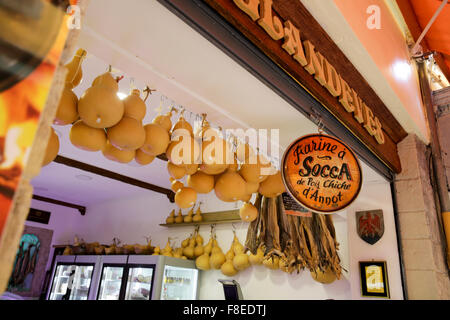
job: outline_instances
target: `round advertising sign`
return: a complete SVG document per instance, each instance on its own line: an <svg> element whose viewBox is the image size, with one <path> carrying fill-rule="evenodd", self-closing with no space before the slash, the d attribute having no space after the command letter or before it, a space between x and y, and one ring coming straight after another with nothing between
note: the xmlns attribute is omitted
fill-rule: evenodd
<svg viewBox="0 0 450 320"><path fill-rule="evenodd" d="M287 190L301 205L314 212L321 213L332 213L343 209L351 204L357 197L360 191L362 182L362 173L360 165L353 151L341 141L331 136L320 134L313 134L299 138L289 146L283 156L281 167L283 180Z"/></svg>

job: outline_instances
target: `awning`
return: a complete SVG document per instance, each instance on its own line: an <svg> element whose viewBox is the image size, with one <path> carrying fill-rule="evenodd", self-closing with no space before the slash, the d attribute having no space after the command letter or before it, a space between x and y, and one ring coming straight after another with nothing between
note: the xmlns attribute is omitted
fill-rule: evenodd
<svg viewBox="0 0 450 320"><path fill-rule="evenodd" d="M450 1L440 13L427 33L421 43L424 52L434 51L436 52L435 59L440 68L450 82ZM398 5L402 13L412 35L415 41L416 41L434 14L442 3L442 0L397 0Z"/></svg>

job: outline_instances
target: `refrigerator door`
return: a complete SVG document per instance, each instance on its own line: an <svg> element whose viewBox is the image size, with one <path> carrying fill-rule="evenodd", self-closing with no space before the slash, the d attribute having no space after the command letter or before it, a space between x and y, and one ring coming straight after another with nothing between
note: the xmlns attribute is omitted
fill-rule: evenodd
<svg viewBox="0 0 450 320"><path fill-rule="evenodd" d="M57 264L50 293L48 300L62 300L63 296L66 294L68 285L69 277L72 271L75 266L70 264Z"/></svg>
<svg viewBox="0 0 450 320"><path fill-rule="evenodd" d="M76 265L76 267L72 289L69 300L87 300L88 298L94 269L94 265Z"/></svg>
<svg viewBox="0 0 450 320"><path fill-rule="evenodd" d="M150 300L151 295L152 291L152 287L154 272L154 265L150 265L146 266L129 266L128 275L124 300Z"/></svg>
<svg viewBox="0 0 450 320"><path fill-rule="evenodd" d="M163 300L195 300L197 297L198 269L187 268L165 265L164 267L163 276L160 299Z"/></svg>
<svg viewBox="0 0 450 320"><path fill-rule="evenodd" d="M96 295L98 291L98 286L100 281L101 271L101 266L104 256L98 255L77 255L75 259L75 263L73 264L80 265L94 265L94 269L91 278L89 293L87 300L96 300Z"/></svg>
<svg viewBox="0 0 450 320"><path fill-rule="evenodd" d="M124 266L110 265L104 265L103 267L101 280L97 300L119 300L121 291L122 284L125 268Z"/></svg>

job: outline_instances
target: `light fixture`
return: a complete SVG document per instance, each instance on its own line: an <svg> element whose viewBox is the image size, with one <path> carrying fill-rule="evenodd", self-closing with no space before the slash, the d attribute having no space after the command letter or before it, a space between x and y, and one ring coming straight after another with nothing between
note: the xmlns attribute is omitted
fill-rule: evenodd
<svg viewBox="0 0 450 320"><path fill-rule="evenodd" d="M403 82L408 81L412 73L411 66L407 61L401 60L397 60L399 61L394 62L392 66L391 66L394 77L398 80Z"/></svg>
<svg viewBox="0 0 450 320"><path fill-rule="evenodd" d="M90 176L84 175L82 174L78 174L80 175L77 175L74 177L80 180L87 181L94 179Z"/></svg>
<svg viewBox="0 0 450 320"><path fill-rule="evenodd" d="M122 100L125 99L127 96L128 95L122 92L118 92L117 95L121 101Z"/></svg>

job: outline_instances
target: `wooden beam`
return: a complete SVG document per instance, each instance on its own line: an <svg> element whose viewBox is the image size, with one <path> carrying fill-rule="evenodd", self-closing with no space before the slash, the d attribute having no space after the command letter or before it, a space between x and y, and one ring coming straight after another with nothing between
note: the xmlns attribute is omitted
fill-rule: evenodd
<svg viewBox="0 0 450 320"><path fill-rule="evenodd" d="M162 154L156 157L159 159L163 161L168 161L168 159L165 153Z"/></svg>
<svg viewBox="0 0 450 320"><path fill-rule="evenodd" d="M58 155L54 161L54 162L85 171L89 172L108 178L119 181L124 183L142 188L166 195L173 204L174 200L174 191L142 181L129 177L110 171L97 167L75 160Z"/></svg>
<svg viewBox="0 0 450 320"><path fill-rule="evenodd" d="M39 201L42 201L50 203L67 207L77 209L83 217L86 213L86 207L84 206L79 205L62 201L37 195L33 194L32 198Z"/></svg>

